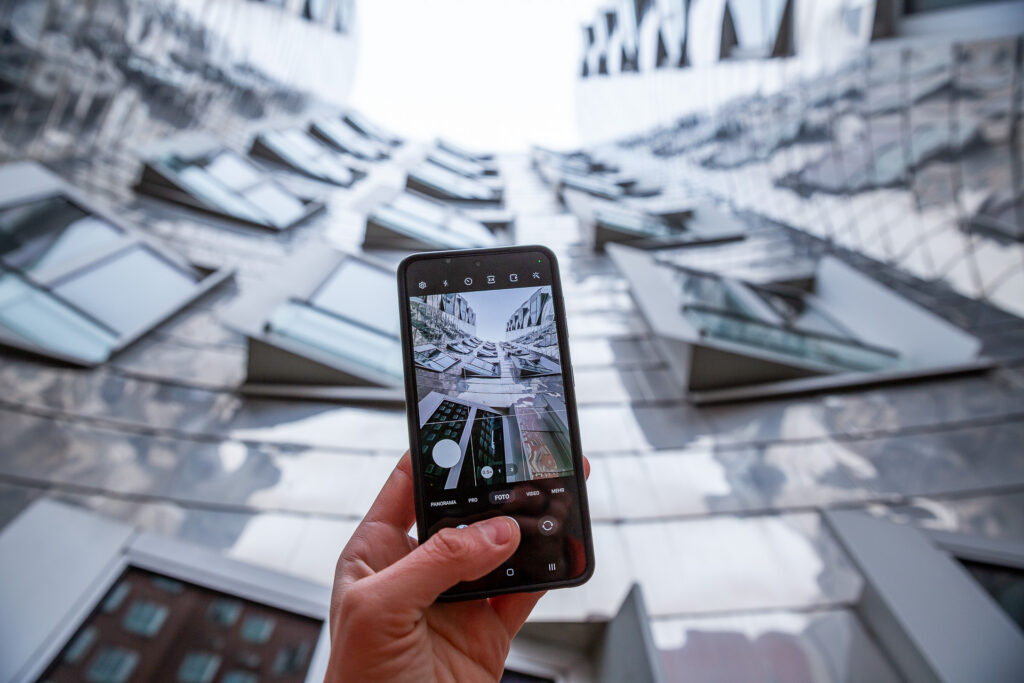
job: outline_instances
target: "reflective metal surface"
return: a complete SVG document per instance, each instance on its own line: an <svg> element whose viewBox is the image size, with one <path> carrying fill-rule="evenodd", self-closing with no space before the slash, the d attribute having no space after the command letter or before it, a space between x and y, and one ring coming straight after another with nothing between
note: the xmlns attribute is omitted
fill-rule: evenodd
<svg viewBox="0 0 1024 683"><path fill-rule="evenodd" d="M982 374L707 407L690 405L667 376L665 350L648 330L612 260L585 245L578 220L562 208L523 154L498 157L506 206L516 213L516 242L549 244L560 260L584 447L593 469L589 485L597 557L595 578L581 589L552 592L539 603L535 619L572 621L612 616L633 580L642 583L666 673L705 680L895 681L894 673L850 610L860 595L860 577L819 517L823 507L860 507L901 522L1018 540L1024 538L1024 395L1021 246L990 231L965 229L965 219L984 215L1001 224L1008 210L980 198L986 188L1019 184L1019 141L1007 144L1005 67L997 47L978 46L944 59L914 87L909 109L898 87L847 97L844 81L809 83L794 97L812 103L819 94L835 144L821 140L813 106L802 127L737 137L718 119L655 134L643 145L608 150L623 166L648 179L684 184L700 195L827 239L887 285L979 337L999 366ZM199 263L237 268L236 281L217 288L99 367L85 371L5 350L0 357L0 526L41 495L60 498L161 534L217 549L230 556L323 582L330 581L337 555L407 444L406 415L396 407L246 398L236 390L246 375L246 341L221 323L221 311L302 248L323 241L358 249L363 227L341 220L351 204L351 189L317 186L328 211L286 232L261 231L135 195L130 189L141 169L136 147L173 129L205 126L239 154L265 122L301 125L323 111L286 86L249 71L172 70L129 44L120 57L88 60L95 104L71 107L66 98L86 97L70 77L50 93L32 76L0 105L0 157L47 159L51 167L161 243ZM875 145L891 145L894 105L923 127L909 153L876 158L872 168L842 142L871 134ZM71 65L18 40L3 43L19 63L73 72ZM859 179L840 193L818 181L811 201L776 181L788 176L811 193L810 180ZM849 66L850 89L883 71L881 62ZM776 253L769 238L748 243L770 271ZM912 52L896 67L917 75L931 58ZM745 132L759 129L761 113L755 108L743 113ZM181 26L161 39L172 48L192 33ZM950 102L970 122L951 131ZM720 253L713 265L727 273L736 263ZM364 299L383 307L387 292ZM950 161L951 147L966 152Z"/></svg>

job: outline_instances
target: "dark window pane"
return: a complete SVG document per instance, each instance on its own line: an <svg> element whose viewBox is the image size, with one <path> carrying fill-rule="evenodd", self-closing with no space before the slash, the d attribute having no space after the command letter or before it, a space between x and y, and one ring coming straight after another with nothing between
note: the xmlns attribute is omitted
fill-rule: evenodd
<svg viewBox="0 0 1024 683"><path fill-rule="evenodd" d="M65 199L54 197L0 211L0 255L8 264L30 273L70 261L90 251L115 242L123 235L122 231L105 221L86 212Z"/></svg>
<svg viewBox="0 0 1024 683"><path fill-rule="evenodd" d="M1024 631L1024 570L1016 568L970 561L961 561L961 563L991 596L1009 617Z"/></svg>

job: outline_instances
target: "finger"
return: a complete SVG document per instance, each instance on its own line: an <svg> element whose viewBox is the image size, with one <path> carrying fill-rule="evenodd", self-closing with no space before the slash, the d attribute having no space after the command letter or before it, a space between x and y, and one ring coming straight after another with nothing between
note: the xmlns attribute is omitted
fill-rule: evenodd
<svg viewBox="0 0 1024 683"><path fill-rule="evenodd" d="M415 521L415 515L413 491L413 484L410 455L408 450L401 458L371 506L364 519L362 524L371 523L383 523L400 528L405 534Z"/></svg>
<svg viewBox="0 0 1024 683"><path fill-rule="evenodd" d="M432 604L442 592L462 581L478 579L507 560L519 545L520 535L518 524L510 517L493 517L462 529L444 528L396 563L371 577L375 589L389 608L400 610L408 608L422 610Z"/></svg>
<svg viewBox="0 0 1024 683"><path fill-rule="evenodd" d="M541 597L545 595L544 591L534 593L524 593L496 596L490 600L491 606L502 621L506 628L510 637L514 637L521 628Z"/></svg>

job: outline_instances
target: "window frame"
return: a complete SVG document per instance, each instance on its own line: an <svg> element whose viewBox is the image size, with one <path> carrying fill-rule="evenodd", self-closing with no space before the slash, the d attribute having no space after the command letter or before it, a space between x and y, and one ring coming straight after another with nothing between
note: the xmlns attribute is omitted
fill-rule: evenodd
<svg viewBox="0 0 1024 683"><path fill-rule="evenodd" d="M912 525L888 521L859 510L826 510L823 514L826 524L863 579L863 588L854 609L903 677L910 681L967 680L1012 681L1024 666L1024 635L1003 610L956 559L960 557L1002 565L1009 560L1024 567L1024 548L1018 543L948 532L924 531ZM986 643L984 654L977 650L977 644Z"/></svg>
<svg viewBox="0 0 1024 683"><path fill-rule="evenodd" d="M110 331L118 340L104 360L95 361L52 350L13 337L0 330L0 345L81 367L95 367L109 361L120 352L157 328L201 297L233 276L235 271L230 268L209 269L193 263L154 240L133 225L88 198L85 193L34 162L19 162L0 166L0 210L54 198L63 199L79 209L109 224L123 234L117 241L53 268L39 279L9 266L0 266L0 272L10 272ZM197 274L196 284L187 292L174 300L150 320L122 334L115 331L109 322L98 319L52 290L65 279L103 267L104 263L134 248L142 248L174 268Z"/></svg>
<svg viewBox="0 0 1024 683"><path fill-rule="evenodd" d="M45 672L127 569L133 567L230 596L321 621L322 626L311 656L306 678L307 683L322 680L329 655L329 587L263 567L235 560L209 549L152 533L137 531L128 524L110 520L95 513L44 498L32 504L22 515L38 513L27 522L18 517L3 532L20 521L32 530L19 529L19 540L38 534L42 521L52 535L54 520L75 520L64 533L74 533L86 529L90 539L90 552L97 556L86 568L74 562L65 563L58 569L42 569L38 596L18 594L17 600L39 600L46 603L46 573L72 573L71 584L88 586L73 603L62 606L63 612L33 652L25 654L11 681L17 683L34 681ZM20 572L31 572L33 568L32 553L20 553Z"/></svg>
<svg viewBox="0 0 1024 683"><path fill-rule="evenodd" d="M186 133L152 146L142 152L143 172L133 188L139 194L180 205L231 223L257 227L274 232L285 232L326 210L326 203L317 199L301 196L286 187L271 175L251 163L247 157L210 136L196 133ZM178 182L174 173L165 168L165 159L173 155L185 160L211 159L222 153L232 154L244 163L254 166L254 170L261 176L261 183L268 183L300 202L304 208L303 213L290 222L279 226L228 213L219 207L198 197ZM240 192L231 190L235 195L242 196Z"/></svg>

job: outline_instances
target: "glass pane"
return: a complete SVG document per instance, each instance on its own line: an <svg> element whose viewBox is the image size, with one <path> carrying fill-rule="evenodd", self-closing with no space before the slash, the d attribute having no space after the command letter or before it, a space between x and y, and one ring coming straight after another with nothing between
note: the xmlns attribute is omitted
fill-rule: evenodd
<svg viewBox="0 0 1024 683"><path fill-rule="evenodd" d="M409 174L414 178L454 197L468 199L490 199L493 195L492 189L481 183L458 175L434 164L427 163L421 165Z"/></svg>
<svg viewBox="0 0 1024 683"><path fill-rule="evenodd" d="M222 184L231 189L239 192L261 181L261 175L256 168L233 153L223 151L205 166L205 170Z"/></svg>
<svg viewBox="0 0 1024 683"><path fill-rule="evenodd" d="M270 132L263 135L264 142L295 167L313 175L344 185L352 182L353 176L352 171L337 160L331 152L303 132L294 129L280 132Z"/></svg>
<svg viewBox="0 0 1024 683"><path fill-rule="evenodd" d="M366 366L391 378L396 385L402 383L403 369L399 339L360 326L301 303L289 302L278 308L270 318L269 327L274 332L299 341L360 366Z"/></svg>
<svg viewBox="0 0 1024 683"><path fill-rule="evenodd" d="M89 251L115 242L122 237L122 231L105 221L90 214L63 198L53 197L0 211L0 256L8 263L24 271L31 273L68 261Z"/></svg>
<svg viewBox="0 0 1024 683"><path fill-rule="evenodd" d="M494 235L481 223L458 213L454 213L449 219L447 227L452 231L471 239L476 243L483 246L493 245L496 241Z"/></svg>
<svg viewBox="0 0 1024 683"><path fill-rule="evenodd" d="M1016 623L1018 627L1024 630L1024 570L1017 568L970 561L961 561L964 567L970 572L973 577L996 602L1003 611Z"/></svg>
<svg viewBox="0 0 1024 683"><path fill-rule="evenodd" d="M12 336L43 349L94 363L102 362L107 359L117 344L118 339L112 330L106 329L44 291L33 286L14 274L0 275L0 328Z"/></svg>
<svg viewBox="0 0 1024 683"><path fill-rule="evenodd" d="M477 163L464 159L442 149L435 149L430 152L429 159L443 167L460 174L471 176L479 176L483 174L483 168Z"/></svg>
<svg viewBox="0 0 1024 683"><path fill-rule="evenodd" d="M430 244L451 248L466 248L478 246L474 241L457 234L447 231L441 226L416 215L397 210L390 206L386 206L377 208L372 215L375 221L396 231L425 241Z"/></svg>
<svg viewBox="0 0 1024 683"><path fill-rule="evenodd" d="M311 299L312 304L395 337L399 335L398 305L396 288L391 273L378 269L355 259L346 259L330 276Z"/></svg>
<svg viewBox="0 0 1024 683"><path fill-rule="evenodd" d="M54 288L58 294L122 334L131 333L153 321L157 317L167 313L169 308L177 304L193 290L199 278L189 272L174 266L145 247L137 246L123 252L85 271L82 271Z"/></svg>
<svg viewBox="0 0 1024 683"><path fill-rule="evenodd" d="M269 218L272 225L280 228L285 227L299 220L305 214L306 208L302 202L273 183L269 181L245 192L244 197L257 207Z"/></svg>
<svg viewBox="0 0 1024 683"><path fill-rule="evenodd" d="M778 327L733 314L689 307L684 310L685 315L706 336L762 349L768 351L792 356L799 359L830 367L834 371L865 371L895 368L899 363L898 357L867 347L862 346L853 341L821 337L797 330Z"/></svg>
<svg viewBox="0 0 1024 683"><path fill-rule="evenodd" d="M232 216L260 224L268 224L268 218L254 206L237 195L199 167L189 166L176 172L177 181L189 192L212 207Z"/></svg>
<svg viewBox="0 0 1024 683"><path fill-rule="evenodd" d="M166 606L146 600L140 600L131 604L123 619L122 625L125 630L134 634L149 638L158 634L170 612Z"/></svg>
<svg viewBox="0 0 1024 683"><path fill-rule="evenodd" d="M668 236L680 231L674 230L665 224L640 213L608 207L597 210L595 216L598 223L611 227L618 230L644 236L660 237Z"/></svg>
<svg viewBox="0 0 1024 683"><path fill-rule="evenodd" d="M380 156L378 148L371 142L340 121L328 120L320 120L315 123L316 127L336 144L343 149L361 158L375 160Z"/></svg>
<svg viewBox="0 0 1024 683"><path fill-rule="evenodd" d="M439 225L443 224L449 212L448 208L436 202L408 193L401 193L389 204L393 208L423 218L431 223Z"/></svg>

